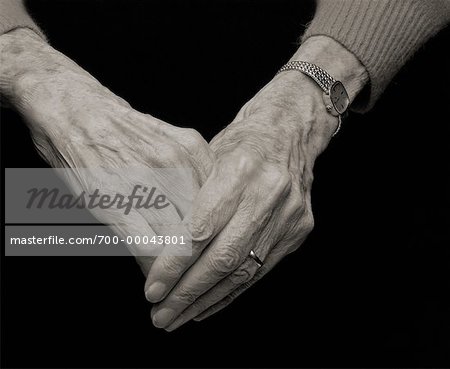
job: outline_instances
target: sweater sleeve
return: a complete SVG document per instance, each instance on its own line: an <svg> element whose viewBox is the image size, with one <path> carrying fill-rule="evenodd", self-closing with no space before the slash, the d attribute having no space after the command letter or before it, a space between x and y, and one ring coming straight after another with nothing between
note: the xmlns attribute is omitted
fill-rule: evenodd
<svg viewBox="0 0 450 369"><path fill-rule="evenodd" d="M310 37L317 35L325 35L335 39L355 55L365 67L368 73L370 81L365 91L359 95L351 109L362 113L371 109L381 94L394 76L410 57L430 38L450 22L450 0L317 0L316 14L303 36L303 41Z"/></svg>
<svg viewBox="0 0 450 369"><path fill-rule="evenodd" d="M31 29L39 35L45 40L47 39L44 34L32 19L29 15L24 4L24 0L0 0L0 35L20 27L25 27Z"/></svg>

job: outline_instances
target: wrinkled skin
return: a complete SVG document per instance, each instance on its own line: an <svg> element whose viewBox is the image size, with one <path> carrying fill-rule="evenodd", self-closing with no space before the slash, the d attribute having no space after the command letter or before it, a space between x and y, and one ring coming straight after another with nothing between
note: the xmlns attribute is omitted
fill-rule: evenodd
<svg viewBox="0 0 450 369"><path fill-rule="evenodd" d="M193 257L161 255L156 258L141 258L141 265L147 277L145 288L148 300L157 303L152 310L153 323L170 331L193 319L201 320L220 310L269 271L285 256L298 248L312 229L311 191L314 161L327 146L337 126L337 118L327 112L322 99L322 91L309 78L295 71L285 72L277 76L241 109L234 121L214 138L209 147L196 131L177 128L154 118L135 111L123 100L113 94L69 59L52 49L29 30L16 30L0 37L0 48L2 60L2 80L1 91L28 121L36 146L44 158L54 167L173 167L192 168L198 193L190 213L182 196L169 198L173 205L160 215L163 222L187 215L193 242ZM354 56L332 39L319 36L308 39L293 58L318 63L345 84L351 102L369 78L364 68ZM147 215L137 212L133 229L117 229L118 233L150 234L159 230L148 228ZM261 268L248 256L251 249L265 263ZM105 214L98 216L105 221L114 214ZM77 184L86 182L85 178L76 178Z"/></svg>
<svg viewBox="0 0 450 369"><path fill-rule="evenodd" d="M209 313L219 309L275 266L283 257L297 249L312 229L314 224L311 206L312 171L315 159L327 144L337 124L337 119L326 112L320 93L309 80L299 81L298 76L286 73L278 76L246 105L229 126L215 137L211 144L217 158L210 176L201 189L194 206L191 229L194 242L194 257L188 260L174 257L158 258L152 268L147 283L149 289L154 281L162 282L170 293L157 296L146 295L153 301L161 301L153 310L154 324L172 330L210 308ZM248 258L250 250L254 250L257 256L265 262L261 270L252 258ZM291 91L288 98L277 91ZM176 279L189 267L181 279Z"/></svg>
<svg viewBox="0 0 450 369"><path fill-rule="evenodd" d="M127 168L134 167L151 168L192 168L194 180L193 190L197 192L211 170L214 155L205 140L193 129L178 128L153 117L136 111L124 100L114 94L71 60L45 43L30 30L21 29L2 36L0 45L2 52L2 75L7 75L13 83L7 88L3 88L2 94L8 97L10 104L16 107L29 126L35 146L41 155L53 168ZM105 223L116 223L122 221L127 224L115 226L114 231L123 236L154 235L160 232L148 222L158 217L160 223L176 223L188 212L190 205L184 196L181 184L173 184L170 200L174 206L151 213L147 210L134 211L126 217L110 209L98 212L94 215ZM72 171L76 175L70 179L72 187L91 193L98 183L98 177L104 175L96 170L90 177L85 171ZM124 178L119 188L110 188L104 180L101 193L117 193L130 194L134 184L130 178ZM137 259L146 275L154 259L154 257L142 257Z"/></svg>
<svg viewBox="0 0 450 369"><path fill-rule="evenodd" d="M296 70L280 73L243 107L233 122L210 143L217 158L210 176L202 188L194 205L191 229L194 239L193 258L159 257L151 269L146 284L146 295L149 300L158 303L152 310L153 325L172 331L192 319L201 320L220 310L268 272L285 256L298 248L312 229L314 224L311 206L311 191L314 161L327 146L338 124L338 118L328 113L324 103L322 90L308 77ZM368 80L367 72L355 56L334 40L325 36L315 36L305 41L291 59L317 63L346 86L350 101L362 90ZM265 263L261 268L248 256L251 249Z"/></svg>

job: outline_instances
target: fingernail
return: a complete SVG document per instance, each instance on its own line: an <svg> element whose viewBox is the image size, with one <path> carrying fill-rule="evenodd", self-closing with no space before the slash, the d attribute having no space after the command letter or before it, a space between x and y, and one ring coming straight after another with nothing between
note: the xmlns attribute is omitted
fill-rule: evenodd
<svg viewBox="0 0 450 369"><path fill-rule="evenodd" d="M163 297L166 291L166 286L164 283L157 281L150 285L148 289L145 293L146 299L151 302L154 303L160 301Z"/></svg>
<svg viewBox="0 0 450 369"><path fill-rule="evenodd" d="M163 329L168 332L169 332L169 333L178 328L179 327L174 327L171 325Z"/></svg>
<svg viewBox="0 0 450 369"><path fill-rule="evenodd" d="M153 315L153 323L155 327L162 328L166 327L173 319L175 316L175 312L173 309L167 308L162 308Z"/></svg>
<svg viewBox="0 0 450 369"><path fill-rule="evenodd" d="M171 332L176 329L177 329L185 323L186 323L186 320L180 317L175 320L175 321L165 328L164 328L167 332Z"/></svg>

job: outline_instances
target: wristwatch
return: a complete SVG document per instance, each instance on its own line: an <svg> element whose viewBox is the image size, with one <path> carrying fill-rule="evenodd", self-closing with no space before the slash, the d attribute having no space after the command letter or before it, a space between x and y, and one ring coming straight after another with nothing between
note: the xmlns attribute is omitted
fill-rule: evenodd
<svg viewBox="0 0 450 369"><path fill-rule="evenodd" d="M331 75L321 68L314 64L302 61L291 61L281 67L277 74L289 70L297 70L307 75L315 81L323 91L323 98L327 111L334 116L339 117L339 124L333 135L336 135L341 126L341 121L347 111L350 101L346 90L344 86L341 82L334 79Z"/></svg>

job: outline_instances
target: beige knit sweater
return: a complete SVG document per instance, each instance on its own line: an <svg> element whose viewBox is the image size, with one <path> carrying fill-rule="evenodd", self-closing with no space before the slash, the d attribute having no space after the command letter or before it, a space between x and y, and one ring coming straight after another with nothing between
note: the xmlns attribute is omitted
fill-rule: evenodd
<svg viewBox="0 0 450 369"><path fill-rule="evenodd" d="M358 99L357 106L352 109L364 112L371 108L393 77L409 58L430 38L450 22L450 0L317 0L317 7L315 16L304 34L303 39L316 35L325 35L331 37L339 42L354 54L366 68L370 79L369 87L363 97ZM27 13L22 0L0 0L0 35L4 33L19 27L29 27L46 39L44 35Z"/></svg>

